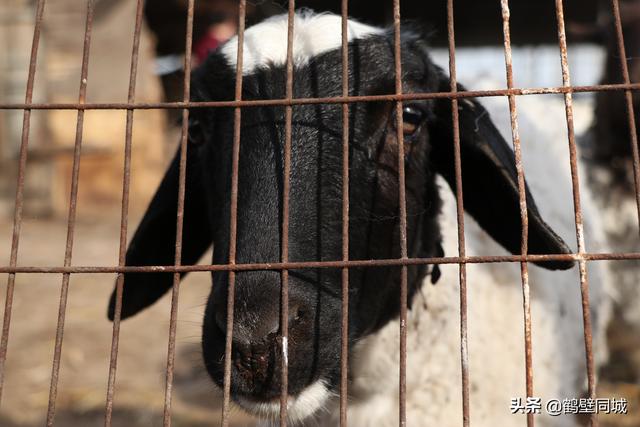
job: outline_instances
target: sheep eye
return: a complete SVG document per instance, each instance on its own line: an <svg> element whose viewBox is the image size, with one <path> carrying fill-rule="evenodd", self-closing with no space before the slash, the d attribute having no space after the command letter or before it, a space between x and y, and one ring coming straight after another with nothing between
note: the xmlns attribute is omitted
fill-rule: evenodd
<svg viewBox="0 0 640 427"><path fill-rule="evenodd" d="M304 318L306 314L304 310L300 308L297 308L293 317L293 321L295 322L299 322L300 321Z"/></svg>
<svg viewBox="0 0 640 427"><path fill-rule="evenodd" d="M409 106L405 106L403 109L403 132L405 136L410 136L414 134L417 130L422 122L424 117L424 112L420 109L415 107Z"/></svg>

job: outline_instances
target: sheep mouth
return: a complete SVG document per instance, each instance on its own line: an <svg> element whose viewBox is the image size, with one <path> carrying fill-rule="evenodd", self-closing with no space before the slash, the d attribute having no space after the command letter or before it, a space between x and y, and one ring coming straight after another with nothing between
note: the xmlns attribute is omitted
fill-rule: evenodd
<svg viewBox="0 0 640 427"><path fill-rule="evenodd" d="M295 395L289 395L287 402L287 420L297 423L306 419L321 411L326 410L335 395L330 389L328 383L323 379L317 380ZM259 399L254 396L234 395L233 398L236 404L247 412L264 419L274 420L279 418L280 412L280 398L275 398Z"/></svg>

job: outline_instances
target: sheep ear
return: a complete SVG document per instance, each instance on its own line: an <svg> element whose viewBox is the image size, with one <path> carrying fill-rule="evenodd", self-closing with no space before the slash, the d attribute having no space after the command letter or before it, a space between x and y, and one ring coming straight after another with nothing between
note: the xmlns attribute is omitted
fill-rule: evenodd
<svg viewBox="0 0 640 427"><path fill-rule="evenodd" d="M521 220L517 176L514 153L493 123L487 111L477 100L470 98L461 98L458 103L459 115L460 150L462 166L463 206L493 238L513 254L520 254L521 244ZM432 157L436 169L446 180L455 193L455 179L452 116L452 103L450 99L436 99L435 104L435 119L430 126ZM527 186L526 195L529 227L528 238L528 253L533 254L564 254L571 253L570 249L542 218ZM567 269L573 267L573 261L549 261L538 264L548 269ZM449 80L443 78L440 84L440 91L449 91ZM465 87L459 86L459 91L464 91Z"/></svg>
<svg viewBox="0 0 640 427"><path fill-rule="evenodd" d="M180 154L179 150L167 171L129 245L126 255L126 266L173 265L175 260L176 224L178 197ZM195 264L212 243L211 223L208 213L202 182L201 169L198 164L198 146L189 141L187 151L187 162L185 192L182 261L183 265ZM162 296L172 287L174 273L124 273L124 280L121 319L127 318L152 304ZM116 289L111 294L108 310L108 316L111 321L114 317ZM191 127L199 125L191 123Z"/></svg>

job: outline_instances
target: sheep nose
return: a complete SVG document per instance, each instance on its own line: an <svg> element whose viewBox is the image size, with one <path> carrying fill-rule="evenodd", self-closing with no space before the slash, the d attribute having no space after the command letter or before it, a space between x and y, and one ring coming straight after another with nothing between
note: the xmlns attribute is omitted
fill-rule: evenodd
<svg viewBox="0 0 640 427"><path fill-rule="evenodd" d="M260 387L269 382L269 377L274 374L277 363L276 355L279 347L280 317L279 309L260 313L253 313L250 317L253 321L249 323L240 323L249 319L241 314L234 323L234 333L232 343L232 362L236 372L246 384L252 387ZM303 311L299 304L295 303L289 307L289 334L298 335L297 331Z"/></svg>
<svg viewBox="0 0 640 427"><path fill-rule="evenodd" d="M237 309L234 317L233 334L233 344L238 345L240 349L245 345L270 345L277 337L280 330L280 313L279 309L266 311L262 310L254 312L249 312L240 308ZM306 312L302 305L297 303L290 303L289 308L289 328L296 327ZM227 323L226 313L218 312L215 317L216 326L226 335Z"/></svg>
<svg viewBox="0 0 640 427"><path fill-rule="evenodd" d="M275 337L271 342L258 345L254 345L238 342L234 342L232 346L233 363L239 375L241 375L246 382L255 384L265 382L267 378L272 357L272 345L275 341Z"/></svg>

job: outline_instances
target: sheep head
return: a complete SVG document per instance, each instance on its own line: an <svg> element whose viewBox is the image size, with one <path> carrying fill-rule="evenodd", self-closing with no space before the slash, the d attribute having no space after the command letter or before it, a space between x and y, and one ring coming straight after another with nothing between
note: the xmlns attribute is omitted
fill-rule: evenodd
<svg viewBox="0 0 640 427"><path fill-rule="evenodd" d="M402 125L396 120L395 105L392 101L360 102L349 105L349 258L353 260L400 258L398 151L398 125L404 135L407 241L410 257L441 257L439 219L440 200L434 176L439 173L455 188L451 100L447 99L404 101ZM290 262L342 260L342 108L341 104L313 104L293 105L291 123L291 163L288 249ZM303 419L317 411L339 387L340 371L341 269L327 268L289 270L288 379L291 419ZM285 106L251 106L242 110L238 177L236 263L276 263L281 261L286 121ZM182 264L193 264L213 242L213 264L229 263L234 108L200 108L191 110ZM231 387L233 399L249 411L275 416L279 409L281 352L279 343L281 278L280 271L240 271L236 272ZM513 253L519 253L521 229L514 155L476 99L461 99L459 105L464 205L492 237ZM297 15L295 25L293 94L296 99L341 96L340 17L333 15ZM387 266L349 269L349 346L399 315L400 267ZM286 16L274 18L247 30L245 37L243 100L285 98L286 67L281 47L286 53ZM349 65L349 90L351 95L375 95L395 93L393 33L350 22ZM132 241L127 256L127 265L173 264L179 156L175 158ZM203 324L203 354L208 371L217 384L222 386L229 273L216 270ZM402 34L402 81L404 93L449 92L449 78L430 60L425 42L418 32L406 31ZM237 39L211 55L193 77L193 98L200 100L233 100ZM172 284L172 274L127 273L124 286L123 317L133 315L159 298ZM565 243L543 222L528 191L529 253L569 253ZM408 268L409 304L429 269L412 265ZM570 268L571 262L543 262L546 268Z"/></svg>

